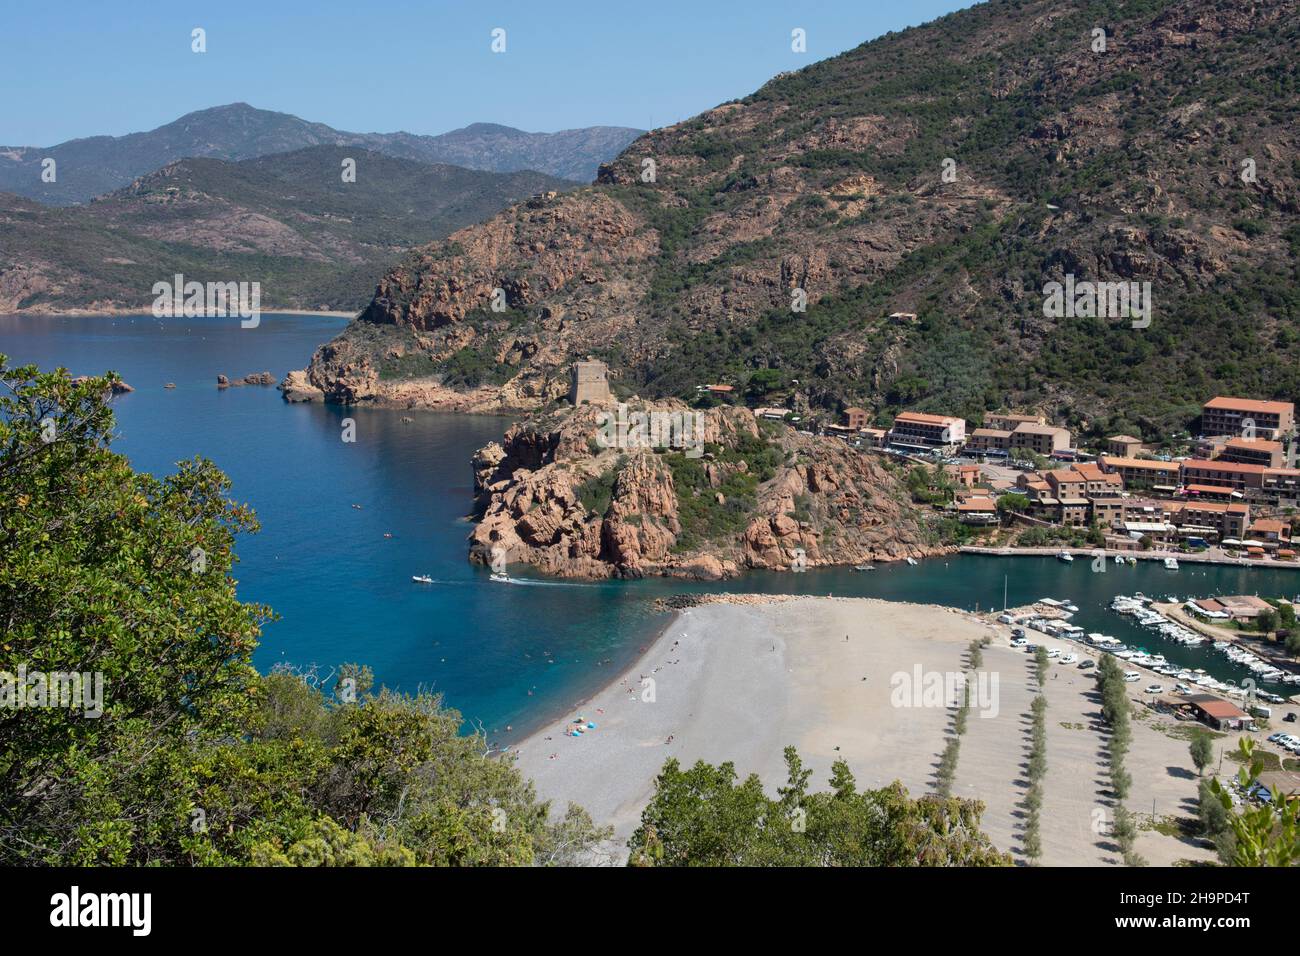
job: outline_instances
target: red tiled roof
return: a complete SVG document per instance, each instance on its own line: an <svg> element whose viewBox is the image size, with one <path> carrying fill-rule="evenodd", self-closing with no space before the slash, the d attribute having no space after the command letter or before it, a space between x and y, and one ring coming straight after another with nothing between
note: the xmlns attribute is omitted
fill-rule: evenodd
<svg viewBox="0 0 1300 956"><path fill-rule="evenodd" d="M1293 411L1294 407L1293 403L1249 399L1221 396L1217 396L1204 404L1206 409L1261 412L1277 414Z"/></svg>
<svg viewBox="0 0 1300 956"><path fill-rule="evenodd" d="M961 420L950 416L943 416L914 412L902 412L897 415L895 421L916 422L914 423L928 424L947 425Z"/></svg>

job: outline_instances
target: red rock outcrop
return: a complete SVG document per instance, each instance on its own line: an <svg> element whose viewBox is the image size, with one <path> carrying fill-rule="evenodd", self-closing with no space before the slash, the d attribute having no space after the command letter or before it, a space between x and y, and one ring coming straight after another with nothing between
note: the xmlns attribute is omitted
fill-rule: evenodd
<svg viewBox="0 0 1300 956"><path fill-rule="evenodd" d="M470 536L470 560L489 564L495 556L559 576L596 577L666 575L717 580L754 568L786 570L823 565L895 560L941 551L897 478L878 458L860 453L838 440L801 435L783 426L759 426L749 411L727 407L697 414L703 444L693 465L686 448L607 447L601 416L613 411L586 405L512 426L501 443L489 443L474 456L477 524ZM681 403L633 403L631 411L688 413Z"/></svg>

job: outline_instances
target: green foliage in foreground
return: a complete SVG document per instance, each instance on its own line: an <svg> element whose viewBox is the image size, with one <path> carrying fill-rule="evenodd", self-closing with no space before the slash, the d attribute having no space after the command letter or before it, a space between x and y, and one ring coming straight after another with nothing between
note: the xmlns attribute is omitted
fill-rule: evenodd
<svg viewBox="0 0 1300 956"><path fill-rule="evenodd" d="M774 800L766 795L756 774L738 783L734 765L728 762L716 767L700 761L687 771L670 758L657 780L655 793L629 843L632 866L1010 866L1010 857L995 850L979 828L982 802L929 796L911 799L900 784L859 792L854 778L843 760L833 764L829 791L809 793L810 770L805 769L793 746L784 750L789 778Z"/></svg>
<svg viewBox="0 0 1300 956"><path fill-rule="evenodd" d="M1231 794L1217 778L1208 782L1211 790L1229 816L1228 827L1232 838L1226 841L1227 852L1231 854L1225 862L1237 866L1300 866L1300 800L1286 800L1277 788L1271 789L1269 801L1247 806L1233 813ZM1238 754L1244 765L1238 772L1237 783L1241 791L1247 791L1257 780L1264 767L1254 752L1254 741L1244 737L1239 740Z"/></svg>
<svg viewBox="0 0 1300 956"><path fill-rule="evenodd" d="M404 696L371 689L368 671L350 666L330 696L310 673L257 674L250 661L270 609L238 601L233 573L235 533L256 530L251 512L225 498L230 482L209 462L195 459L164 480L136 472L108 448L114 420L105 400L109 379L74 383L64 370L41 375L34 367L11 368L0 355L0 678L26 671L103 674L103 714L95 718L69 707L0 707L0 865L191 865L539 864L575 862L606 835L575 807L557 824L511 764L489 758L483 738L460 733L461 717L432 695Z"/></svg>

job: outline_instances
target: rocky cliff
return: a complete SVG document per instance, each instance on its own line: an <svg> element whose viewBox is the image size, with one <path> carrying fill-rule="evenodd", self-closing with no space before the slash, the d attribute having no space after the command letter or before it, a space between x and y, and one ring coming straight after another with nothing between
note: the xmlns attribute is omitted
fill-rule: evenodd
<svg viewBox="0 0 1300 956"><path fill-rule="evenodd" d="M726 382L791 394L833 414L849 404L887 415L903 406L980 418L988 408L1010 404L1040 409L1083 432L1157 432L1190 424L1199 402L1218 391L1291 399L1300 389L1300 296L1300 224L1296 2L992 0L776 78L751 95L637 139L587 188L546 201L526 202L409 256L383 279L363 316L314 357L305 377L329 400L485 408L541 408L562 386L569 361L589 354L608 362L616 381L645 396L686 398L700 382ZM1044 314L1044 286L1072 274L1081 280L1150 283L1154 315L1140 330L1122 316L1059 319Z"/></svg>
<svg viewBox="0 0 1300 956"><path fill-rule="evenodd" d="M802 435L782 425L757 422L748 411L727 408L698 413L698 442L668 442L678 447L637 447L637 440L610 440L605 408L586 405L534 417L512 427L501 441L482 448L473 459L477 495L476 524L469 538L471 560L481 563L527 564L549 574L595 578L663 575L717 579L755 568L786 570L812 566L897 560L941 552L895 474L877 457L862 454L839 440ZM625 415L683 416L693 414L678 402L650 404L632 401Z"/></svg>

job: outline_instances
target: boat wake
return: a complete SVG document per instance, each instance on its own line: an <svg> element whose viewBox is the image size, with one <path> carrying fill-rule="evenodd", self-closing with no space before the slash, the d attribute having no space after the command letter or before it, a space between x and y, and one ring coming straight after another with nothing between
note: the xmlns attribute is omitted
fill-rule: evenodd
<svg viewBox="0 0 1300 956"><path fill-rule="evenodd" d="M585 588L591 588L599 585L570 582L549 581L493 575L490 580L495 583L540 587Z"/></svg>

